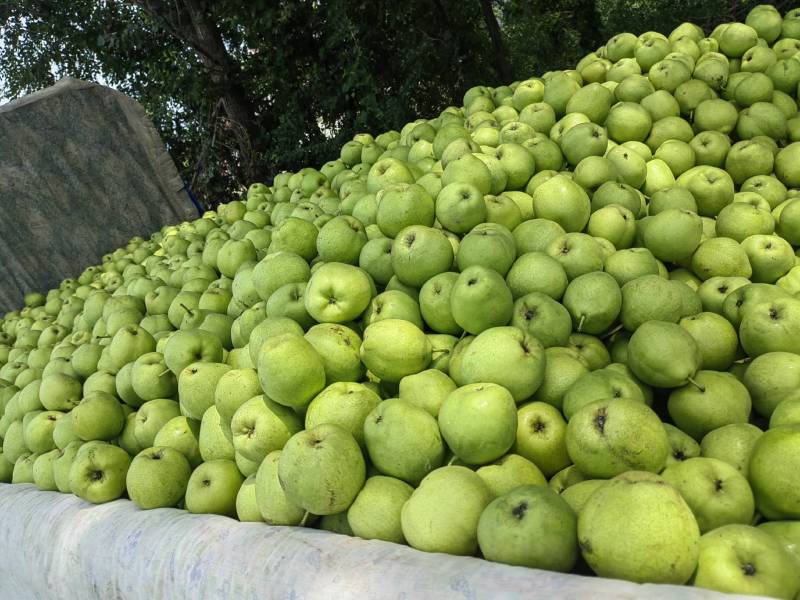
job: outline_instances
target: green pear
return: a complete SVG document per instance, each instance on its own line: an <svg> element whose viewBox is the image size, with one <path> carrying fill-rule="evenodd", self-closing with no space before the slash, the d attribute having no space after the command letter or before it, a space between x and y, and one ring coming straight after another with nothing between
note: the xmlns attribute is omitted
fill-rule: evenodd
<svg viewBox="0 0 800 600"><path fill-rule="evenodd" d="M800 558L800 522L796 521L767 521L759 524L758 528L768 533L781 541L786 549L797 558Z"/></svg>
<svg viewBox="0 0 800 600"><path fill-rule="evenodd" d="M701 300L704 310L718 314L723 314L723 306L727 296L737 289L750 283L748 279L741 277L720 277L716 276L703 281L698 289L698 294Z"/></svg>
<svg viewBox="0 0 800 600"><path fill-rule="evenodd" d="M305 329L313 325L314 321L308 313L305 304L305 295L307 284L303 282L297 282L283 285L273 292L266 304L266 315L273 318L286 317L291 318ZM233 337L233 328L231 334L233 345L245 345L247 338L246 334L235 341ZM206 318L206 324L200 327L207 328L211 326L207 321L213 317L209 314Z"/></svg>
<svg viewBox="0 0 800 600"><path fill-rule="evenodd" d="M478 475L466 467L458 466L446 466L435 470L425 477L403 506L401 512L401 524L404 537L412 548L428 552L443 552L456 555L474 555L478 548L477 530L481 514L492 499L491 493Z"/></svg>
<svg viewBox="0 0 800 600"><path fill-rule="evenodd" d="M754 425L747 423L737 423L723 426L706 434L701 441L701 456L719 459L733 466L745 476L748 476L750 458L755 443L764 432Z"/></svg>
<svg viewBox="0 0 800 600"><path fill-rule="evenodd" d="M453 318L450 299L453 287L458 278L458 274L448 271L434 276L427 280L420 289L419 298L420 312L427 326L434 331L444 334L457 335L461 333L462 329Z"/></svg>
<svg viewBox="0 0 800 600"><path fill-rule="evenodd" d="M83 398L79 404L72 410L70 416L73 422L74 433L83 441L99 440L112 440L120 434L125 424L125 414L118 400L111 395L100 392L96 392Z"/></svg>
<svg viewBox="0 0 800 600"><path fill-rule="evenodd" d="M632 248L619 250L608 256L604 260L603 270L617 282L618 286L622 286L633 280L646 275L659 275L659 269L658 262L649 250L645 248Z"/></svg>
<svg viewBox="0 0 800 600"><path fill-rule="evenodd" d="M729 238L720 237L707 239L701 242L691 259L691 267L693 272L704 281L713 277L738 277L749 278L752 274L752 269L747 255L743 248L734 240Z"/></svg>
<svg viewBox="0 0 800 600"><path fill-rule="evenodd" d="M589 370L595 370L609 365L611 361L609 351L599 338L587 334L573 333L569 338L567 348L575 350L588 366Z"/></svg>
<svg viewBox="0 0 800 600"><path fill-rule="evenodd" d="M287 317L278 317L276 318L266 318L254 327L250 335L248 343L248 351L252 362L257 366L259 353L266 339L275 336L289 333L303 336L304 332L298 323L292 319Z"/></svg>
<svg viewBox="0 0 800 600"><path fill-rule="evenodd" d="M770 417L769 426L770 429L783 425L800 424L800 400L793 400L789 400L783 401L778 404Z"/></svg>
<svg viewBox="0 0 800 600"><path fill-rule="evenodd" d="M363 225L356 219L348 215L340 215L332 219L321 228L316 239L316 246L319 259L325 262L335 262L353 264L357 263L360 252L367 240ZM433 219L433 204L431 199L430 206L430 218Z"/></svg>
<svg viewBox="0 0 800 600"><path fill-rule="evenodd" d="M383 319L401 319L411 322L422 330L424 326L419 305L415 299L401 290L393 289L379 294L373 298L363 317L364 327Z"/></svg>
<svg viewBox="0 0 800 600"><path fill-rule="evenodd" d="M278 467L281 454L281 450L276 450L267 455L259 467L256 475L255 486L256 503L262 519L269 525L298 525L303 521L305 510L291 503L287 498L278 478Z"/></svg>
<svg viewBox="0 0 800 600"><path fill-rule="evenodd" d="M235 454L229 422L223 420L216 406L211 406L204 414L200 426L198 437L198 449L201 459L206 462L217 459L234 460Z"/></svg>
<svg viewBox="0 0 800 600"><path fill-rule="evenodd" d="M578 542L584 558L595 573L601 576L618 578L641 582L684 583L691 577L697 562L700 533L692 512L676 490L656 474L633 471L619 475L597 489L589 498L579 514L577 528ZM625 535L620 535L620 528L624 522ZM659 519L651 518L657 512Z"/></svg>
<svg viewBox="0 0 800 600"><path fill-rule="evenodd" d="M236 501L236 518L241 522L263 522L263 518L258 508L256 497L256 475L252 474L244 480L237 494Z"/></svg>
<svg viewBox="0 0 800 600"><path fill-rule="evenodd" d="M23 388L24 394L20 391L20 401L27 405L27 410L34 410L38 404L48 410L69 411L81 401L81 384L78 379L63 373L54 373L43 378L40 382L31 382Z"/></svg>
<svg viewBox="0 0 800 600"><path fill-rule="evenodd" d="M57 486L54 477L54 462L60 452L57 448L44 453L38 454L33 464L32 471L32 475L33 481L39 490L46 491L57 491Z"/></svg>
<svg viewBox="0 0 800 600"><path fill-rule="evenodd" d="M713 430L732 423L746 423L749 419L751 408L750 396L745 386L730 373L713 371L698 371L691 383L671 391L667 405L670 416L679 428L698 440Z"/></svg>
<svg viewBox="0 0 800 600"><path fill-rule="evenodd" d="M518 298L532 292L539 292L547 295L556 300L562 297L568 284L567 276L563 266L555 259L542 252L535 251L523 254L517 257L506 276L506 282L514 299Z"/></svg>
<svg viewBox="0 0 800 600"><path fill-rule="evenodd" d="M233 369L223 372L214 389L214 403L221 419L229 423L237 409L246 401L261 394L261 389L257 371L251 368Z"/></svg>
<svg viewBox="0 0 800 600"><path fill-rule="evenodd" d="M775 218L770 214L769 210L743 201L738 201L738 193L733 203L724 208L717 217L716 230L719 236L732 238L740 243L750 236L758 234L772 234L775 230ZM761 196L756 195L753 201L766 202Z"/></svg>
<svg viewBox="0 0 800 600"><path fill-rule="evenodd" d="M728 463L712 458L696 457L669 466L660 474L666 481L678 490L695 515L701 534L731 523L749 524L753 521L754 507L753 494L745 477L734 467Z"/></svg>
<svg viewBox="0 0 800 600"><path fill-rule="evenodd" d="M677 262L690 258L700 244L702 235L702 223L697 214L686 210L672 209L666 209L653 216L644 232L644 243L656 258L668 262Z"/></svg>
<svg viewBox="0 0 800 600"><path fill-rule="evenodd" d="M453 318L458 325L470 333L477 334L491 327L506 325L510 320L513 307L513 300L511 292L502 277L495 271L478 265L466 268L459 276L453 286L450 299ZM486 306L492 306L491 312L486 310Z"/></svg>
<svg viewBox="0 0 800 600"><path fill-rule="evenodd" d="M497 459L508 451L514 443L517 429L517 414L514 399L510 392L502 386L491 383L472 383L460 387L445 398L438 416L439 427L446 443L456 456L468 464L482 465Z"/></svg>
<svg viewBox="0 0 800 600"><path fill-rule="evenodd" d="M330 385L317 395L308 406L305 418L306 429L311 429L323 423L332 423L340 426L352 434L362 446L364 442L364 423L368 414L380 403L380 398L371 390L362 384L346 382L338 382Z"/></svg>
<svg viewBox="0 0 800 600"><path fill-rule="evenodd" d="M512 231L517 247L517 257L521 256L526 253L533 252L544 252L551 242L565 233L562 227L556 223L547 219L538 219L534 218L523 222Z"/></svg>
<svg viewBox="0 0 800 600"><path fill-rule="evenodd" d="M181 414L179 404L173 400L165 399L158 399L145 402L136 412L136 416L134 430L134 436L139 447L144 448L149 448L153 446L153 442L158 431L171 419Z"/></svg>
<svg viewBox="0 0 800 600"><path fill-rule="evenodd" d="M547 403L558 409L562 408L564 395L574 382L589 371L586 363L579 354L562 347L553 347L545 349L545 368L543 382L533 397L534 400Z"/></svg>
<svg viewBox="0 0 800 600"><path fill-rule="evenodd" d="M149 352L138 357L131 368L131 384L136 395L144 401L174 397L178 389L175 375L168 369L163 354L156 352Z"/></svg>
<svg viewBox="0 0 800 600"><path fill-rule="evenodd" d="M321 323L309 328L304 337L314 348L322 361L327 384L342 381L357 381L362 379L364 368L360 361L359 352L362 341L358 334L352 329L344 325L325 323ZM412 299L408 298L405 302L413 303L414 308L418 309ZM393 292L386 292L383 294L403 294L397 290ZM381 296L376 296L374 302Z"/></svg>
<svg viewBox="0 0 800 600"><path fill-rule="evenodd" d="M192 472L187 484L185 495L185 503L187 512L197 514L215 514L232 517L236 516L236 499L240 488L244 480L235 463L228 460L213 460L201 464Z"/></svg>
<svg viewBox="0 0 800 600"><path fill-rule="evenodd" d="M442 403L447 396L458 387L456 383L445 373L435 368L432 368L421 372L403 377L399 383L399 398L427 411L435 418L437 417Z"/></svg>
<svg viewBox="0 0 800 600"><path fill-rule="evenodd" d="M396 383L407 375L417 373L423 370L430 364L432 348L429 341L418 327L407 321L396 319L387 319L370 324L365 330L360 352L362 362L374 374L381 379Z"/></svg>
<svg viewBox="0 0 800 600"><path fill-rule="evenodd" d="M388 238L371 239L363 246L360 254L358 263L359 267L369 274L374 281L379 285L385 285L391 278L394 274L391 259L391 251L393 244L393 240Z"/></svg>
<svg viewBox="0 0 800 600"><path fill-rule="evenodd" d="M736 332L730 322L720 315L713 312L702 312L695 315L682 318L679 323L694 339L700 351L701 357L701 368L708 370L724 370L730 367L736 357L738 350L738 340Z"/></svg>
<svg viewBox="0 0 800 600"><path fill-rule="evenodd" d="M566 273L569 281L585 273L601 270L606 254L604 248L597 239L582 233L567 233L551 242L546 251L548 255L560 262Z"/></svg>
<svg viewBox="0 0 800 600"><path fill-rule="evenodd" d="M700 456L701 452L700 444L691 437L676 427L665 422L663 425L667 434L671 450L666 463L667 467L684 461L688 459Z"/></svg>
<svg viewBox="0 0 800 600"><path fill-rule="evenodd" d="M509 391L516 402L521 402L531 397L541 384L544 376L545 359L543 347L538 340L515 327L494 327L481 332L464 352L458 377L454 377L456 383L462 386L474 383L494 383L503 386ZM508 369L511 364L514 368Z"/></svg>
<svg viewBox="0 0 800 600"><path fill-rule="evenodd" d="M113 337L108 347L109 358L114 368L119 369L126 364L135 360L141 356L155 350L155 341L149 333L137 325L129 325L119 329Z"/></svg>
<svg viewBox="0 0 800 600"><path fill-rule="evenodd" d="M463 271L470 266L479 265L496 270L501 276L505 276L516 259L516 246L514 238L510 231L502 225L495 223L484 223L478 225L462 238L456 259L459 270Z"/></svg>
<svg viewBox="0 0 800 600"><path fill-rule="evenodd" d="M310 279L310 270L306 261L296 254L284 251L269 254L256 264L252 271L252 283L259 297L266 301L278 289L287 283L306 282Z"/></svg>
<svg viewBox="0 0 800 600"><path fill-rule="evenodd" d="M416 485L430 472L443 464L445 451L441 433L435 419L423 409L401 399L391 399L380 403L371 411L364 422L363 436L370 460L380 473L401 479L410 483Z"/></svg>
<svg viewBox="0 0 800 600"><path fill-rule="evenodd" d="M616 320L620 312L622 304L622 296L619 285L612 276L602 272L596 272L582 275L572 280L564 293L563 304L569 311L574 325L577 331L592 334L600 334L607 330Z"/></svg>
<svg viewBox="0 0 800 600"><path fill-rule="evenodd" d="M589 221L590 213L590 203L588 195L581 187L563 175L557 175L539 186L533 194L533 208L537 217L548 219L557 223L567 232L581 232Z"/></svg>
<svg viewBox="0 0 800 600"><path fill-rule="evenodd" d="M624 398L592 402L579 409L568 422L566 436L566 443L569 456L578 468L590 478L609 478L629 470L659 472L664 466L670 451L669 441L658 416L648 407L642 403Z"/></svg>
<svg viewBox="0 0 800 600"><path fill-rule="evenodd" d="M215 404L214 391L221 377L230 370L230 366L224 363L208 362L197 362L188 365L181 371L178 377L178 396L182 413L192 419L199 421L207 409Z"/></svg>
<svg viewBox="0 0 800 600"><path fill-rule="evenodd" d="M62 449L66 447L71 442L80 439L74 431L72 419L69 417L58 419L52 433L53 440L57 448Z"/></svg>
<svg viewBox="0 0 800 600"><path fill-rule="evenodd" d="M757 304L743 314L739 328L740 343L744 349L752 358L771 352L783 352L800 353L800 307L800 300L790 297Z"/></svg>
<svg viewBox="0 0 800 600"><path fill-rule="evenodd" d="M363 487L347 511L347 520L355 535L364 539L377 539L401 544L405 542L401 522L401 510L414 491L412 487L403 481L392 477L380 476L368 477Z"/></svg>
<svg viewBox="0 0 800 600"><path fill-rule="evenodd" d="M570 485L564 489L559 494L575 513L578 515L592 494L608 480L601 479L587 479ZM551 486L551 489L556 489Z"/></svg>
<svg viewBox="0 0 800 600"><path fill-rule="evenodd" d="M136 455L132 460L126 476L126 489L131 500L141 509L149 509L176 506L184 496L191 473L191 468L187 459L178 451L172 448L164 447L151 447Z"/></svg>
<svg viewBox="0 0 800 600"><path fill-rule="evenodd" d="M776 235L751 235L742 241L741 245L747 255L752 268L752 282L773 283L788 272L795 264L795 257L791 245L784 239Z"/></svg>
<svg viewBox="0 0 800 600"><path fill-rule="evenodd" d="M786 425L770 429L758 438L753 447L749 462L748 478L753 491L758 512L769 520L800 519L800 492L792 482L800 461L800 425Z"/></svg>
<svg viewBox="0 0 800 600"><path fill-rule="evenodd" d="M372 296L372 285L368 275L358 267L341 263L324 263L313 273L306 289L305 304L309 315L319 322L343 323L355 319L366 309Z"/></svg>
<svg viewBox="0 0 800 600"><path fill-rule="evenodd" d="M792 296L785 290L775 285L760 283L749 283L732 290L725 299L722 305L722 313L731 323L734 327L739 328L744 315L749 312L754 306Z"/></svg>
<svg viewBox="0 0 800 600"><path fill-rule="evenodd" d="M681 296L678 289L670 282L657 275L645 275L625 283L621 289L621 307L620 314L623 325L628 331L635 332L645 323L653 320L663 322L677 323L681 316Z"/></svg>
<svg viewBox="0 0 800 600"><path fill-rule="evenodd" d="M164 360L166 365L177 378L188 365L197 362L222 362L223 356L223 349L219 339L213 334L203 330L196 329L178 331L170 336L163 350Z"/></svg>
<svg viewBox="0 0 800 600"><path fill-rule="evenodd" d="M36 454L26 452L15 462L12 474L11 483L14 484L35 483L33 477L33 468L36 461L40 456Z"/></svg>
<svg viewBox="0 0 800 600"><path fill-rule="evenodd" d="M494 499L482 513L478 525L478 543L484 558L492 561L568 573L573 568L578 557L578 549L576 541L577 521L576 515L565 501L555 492L545 486L537 485L525 485Z"/></svg>
<svg viewBox="0 0 800 600"><path fill-rule="evenodd" d="M587 226L587 231L591 236L603 238L612 243L614 247L619 249L631 247L635 239L636 230L635 215L628 208L617 205L609 205L601 208L592 213Z"/></svg>
<svg viewBox="0 0 800 600"><path fill-rule="evenodd" d="M584 374L579 378L566 390L562 399L562 411L567 421L584 406L599 400L625 398L638 402L645 403L646 398L638 385L631 377L610 368L602 368Z"/></svg>
<svg viewBox="0 0 800 600"><path fill-rule="evenodd" d="M26 447L32 452L38 454L43 454L56 448L53 435L56 425L66 414L56 411L38 411L35 415L26 422L23 422L23 441Z"/></svg>
<svg viewBox="0 0 800 600"><path fill-rule="evenodd" d="M183 416L178 416L171 419L165 423L156 435L153 444L157 447L171 447L181 452L187 459L193 468L197 467L202 461L199 449L199 442L200 428L198 422Z"/></svg>
<svg viewBox="0 0 800 600"><path fill-rule="evenodd" d="M694 586L728 593L754 595L792 599L800 589L800 576L794 559L777 538L758 528L740 524L730 524L704 534L699 542L699 558L694 579Z"/></svg>
<svg viewBox="0 0 800 600"><path fill-rule="evenodd" d="M258 358L258 374L262 389L267 396L280 404L295 408L304 408L325 386L325 371L321 358L311 343L301 336L291 333L287 333L267 338L263 343Z"/></svg>
<svg viewBox="0 0 800 600"><path fill-rule="evenodd" d="M531 402L520 407L517 413L517 426L516 439L512 451L535 464L546 477L550 477L558 471L569 465L570 459L567 453L566 440L567 425L557 408L543 402Z"/></svg>
<svg viewBox="0 0 800 600"><path fill-rule="evenodd" d="M263 395L259 395L248 400L237 409L230 423L234 450L248 460L260 463L266 455L275 450L281 449L290 437L302 429L302 421L294 411L271 400Z"/></svg>
<svg viewBox="0 0 800 600"><path fill-rule="evenodd" d="M453 264L454 250L446 235L440 230L422 225L412 225L398 232L391 247L391 254L390 259L392 271L402 283L415 287L420 287L433 276L448 271Z"/></svg>
<svg viewBox="0 0 800 600"><path fill-rule="evenodd" d="M628 346L629 366L638 379L649 385L665 388L680 387L690 381L699 368L701 359L699 348L690 334L678 325L661 321L646 321L633 333Z"/></svg>
<svg viewBox="0 0 800 600"><path fill-rule="evenodd" d="M496 461L479 468L476 472L483 480L494 497L500 497L523 485L536 485L547 486L547 480L537 466L530 461L516 454L507 454Z"/></svg>
<svg viewBox="0 0 800 600"><path fill-rule="evenodd" d="M98 504L111 501L121 497L125 491L126 483L126 475L131 461L130 457L123 449L102 441L92 441L82 445L78 450L73 459L69 471L69 485L72 492L80 498L94 504Z"/></svg>
<svg viewBox="0 0 800 600"><path fill-rule="evenodd" d="M323 424L309 430L299 432L292 436L282 450L278 465L278 476L288 501L316 515L328 515L342 512L350 506L365 483L365 462L359 446L353 436L337 425Z"/></svg>
<svg viewBox="0 0 800 600"><path fill-rule="evenodd" d="M483 192L469 182L454 182L444 186L436 197L435 210L436 218L445 229L459 235L464 234L480 223L485 222L487 212Z"/></svg>
<svg viewBox="0 0 800 600"><path fill-rule="evenodd" d="M791 399L800 399L798 388L800 384L800 358L794 353L779 351L762 354L750 362L745 373L744 382L751 396L754 410L763 417L770 417L779 403Z"/></svg>

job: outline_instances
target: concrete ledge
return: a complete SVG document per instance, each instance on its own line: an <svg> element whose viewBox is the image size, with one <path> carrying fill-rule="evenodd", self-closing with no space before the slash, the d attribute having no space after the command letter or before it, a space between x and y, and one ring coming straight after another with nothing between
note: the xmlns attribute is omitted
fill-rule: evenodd
<svg viewBox="0 0 800 600"><path fill-rule="evenodd" d="M620 581L568 575L491 563L480 559L422 553L403 546L336 535L323 531L238 522L224 517L192 515L176 509L141 511L126 499L95 507L71 495L38 491L33 485L0 485L0 599L112 600L291 599L426 599L591 599L706 600L738 598L687 587L634 584Z"/></svg>

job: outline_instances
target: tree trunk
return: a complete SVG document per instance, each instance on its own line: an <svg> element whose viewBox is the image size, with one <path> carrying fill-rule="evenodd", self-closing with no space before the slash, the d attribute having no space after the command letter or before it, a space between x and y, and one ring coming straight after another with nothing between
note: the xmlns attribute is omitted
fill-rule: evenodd
<svg viewBox="0 0 800 600"><path fill-rule="evenodd" d="M484 19L492 44L495 62L495 67L504 84L510 83L513 79L513 71L508 60L499 24L493 10L492 0L480 0Z"/></svg>
<svg viewBox="0 0 800 600"><path fill-rule="evenodd" d="M239 66L226 49L219 30L210 13L206 0L135 0L140 6L175 36L190 46L207 70L214 87L214 91L221 101L227 121L227 129L236 141L240 153L239 161L249 182L256 177L257 129L255 110L245 90L241 77Z"/></svg>

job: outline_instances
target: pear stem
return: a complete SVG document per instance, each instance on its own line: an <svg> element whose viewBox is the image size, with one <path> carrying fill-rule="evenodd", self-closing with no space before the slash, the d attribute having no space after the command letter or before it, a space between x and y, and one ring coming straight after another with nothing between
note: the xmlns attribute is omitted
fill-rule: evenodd
<svg viewBox="0 0 800 600"><path fill-rule="evenodd" d="M706 390L705 386L704 386L699 383L692 377L687 377L687 380L693 385L701 392L704 393Z"/></svg>
<svg viewBox="0 0 800 600"><path fill-rule="evenodd" d="M607 339L611 337L618 332L623 328L623 324L620 323L609 331L604 335L603 335L601 339Z"/></svg>
<svg viewBox="0 0 800 600"><path fill-rule="evenodd" d="M191 315L193 314L193 310L186 306L185 304L181 303L180 304L180 305L187 313Z"/></svg>
<svg viewBox="0 0 800 600"><path fill-rule="evenodd" d="M451 459L448 461L447 466L451 466L457 459L457 455L453 455Z"/></svg>
<svg viewBox="0 0 800 600"><path fill-rule="evenodd" d="M577 327L577 331L580 333L582 330L586 317L585 315L581 315L581 317Z"/></svg>
<svg viewBox="0 0 800 600"><path fill-rule="evenodd" d="M166 369L160 373L158 375L159 378L164 376L166 374L170 372L170 368Z"/></svg>
<svg viewBox="0 0 800 600"><path fill-rule="evenodd" d="M308 519L310 515L310 511L306 511L302 519L299 524L299 526L304 527L305 527Z"/></svg>

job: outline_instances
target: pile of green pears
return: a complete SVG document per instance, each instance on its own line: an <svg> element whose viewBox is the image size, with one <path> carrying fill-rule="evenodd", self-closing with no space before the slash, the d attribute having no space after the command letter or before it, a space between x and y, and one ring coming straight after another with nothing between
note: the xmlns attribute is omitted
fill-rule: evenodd
<svg viewBox="0 0 800 600"><path fill-rule="evenodd" d="M140 508L172 507L276 525L315 526L344 534L527 567L794 599L800 594L800 180L800 8L783 15L765 4L750 11L745 23L723 23L708 35L689 22L668 33L618 34L572 69L493 88L471 87L460 105L374 137L362 132L344 145L339 159L249 186L246 197L127 245L46 294L27 294L24 307L0 318L0 482L27 483L100 503L126 496Z"/></svg>

